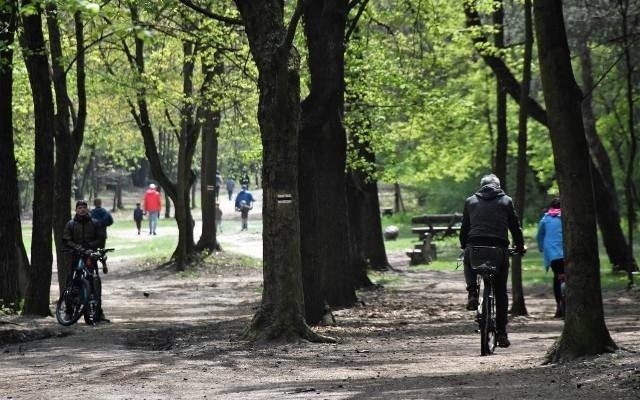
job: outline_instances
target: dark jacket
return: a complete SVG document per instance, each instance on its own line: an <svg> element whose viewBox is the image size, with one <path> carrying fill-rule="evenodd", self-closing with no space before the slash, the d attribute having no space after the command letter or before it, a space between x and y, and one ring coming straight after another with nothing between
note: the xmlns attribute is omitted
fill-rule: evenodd
<svg viewBox="0 0 640 400"><path fill-rule="evenodd" d="M91 218L89 215L83 216L75 215L67 224L64 230L62 239L64 244L68 247L78 251L91 250L96 250L105 238L104 233L104 229L97 220Z"/></svg>
<svg viewBox="0 0 640 400"><path fill-rule="evenodd" d="M504 247L509 246L508 231L510 231L515 245L518 249L524 247L523 236L518 217L511 198L501 189L492 185L485 185L478 192L466 199L463 214L463 219L459 238L462 249L469 245L480 245Z"/></svg>

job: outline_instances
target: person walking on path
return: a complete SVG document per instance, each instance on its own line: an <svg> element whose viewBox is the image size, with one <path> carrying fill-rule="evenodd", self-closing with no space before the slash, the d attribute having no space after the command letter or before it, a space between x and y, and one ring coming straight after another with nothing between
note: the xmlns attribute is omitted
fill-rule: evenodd
<svg viewBox="0 0 640 400"><path fill-rule="evenodd" d="M539 250L543 253L544 267L547 272L551 267L553 274L553 289L557 307L554 318L564 318L564 303L562 293L562 284L564 281L564 265L563 242L563 235L560 198L555 198L551 202L547 211L538 223L537 240Z"/></svg>
<svg viewBox="0 0 640 400"><path fill-rule="evenodd" d="M251 192L248 191L246 185L243 185L241 190L236 197L235 202L235 210L241 212L241 230L248 230L248 217L249 211L252 207L253 203L255 200Z"/></svg>
<svg viewBox="0 0 640 400"><path fill-rule="evenodd" d="M218 171L216 172L215 181L215 198L217 202L219 199L219 194L221 187L223 183L222 174L221 176L220 171Z"/></svg>
<svg viewBox="0 0 640 400"><path fill-rule="evenodd" d="M137 234L140 235L141 230L141 226L144 214L144 210L141 207L140 202L136 203L136 207L134 210L133 214L133 218L135 222L137 230Z"/></svg>
<svg viewBox="0 0 640 400"><path fill-rule="evenodd" d="M156 235L156 230L159 217L161 209L161 200L160 193L155 189L157 188L155 184L151 183L148 190L146 192L144 198L144 208L145 212L149 214L149 234Z"/></svg>
<svg viewBox="0 0 640 400"><path fill-rule="evenodd" d="M499 347L509 347L510 344L506 330L508 303L507 282L509 270L509 262L508 249L509 245L508 232L510 230L515 246L516 252L524 254L526 249L518 216L511 198L500 188L500 180L496 175L490 174L482 177L479 191L466 199L464 207L462 224L459 238L461 246L464 251L464 271L468 294L467 310L475 310L478 305L479 297L477 282L477 274L471 267L471 262L470 258L473 246L489 246L495 248L495 254L498 270L495 283L496 305L496 339Z"/></svg>
<svg viewBox="0 0 640 400"><path fill-rule="evenodd" d="M250 183L250 179L248 173L248 172L245 167L245 169L243 169L242 175L240 180L240 184L248 189Z"/></svg>
<svg viewBox="0 0 640 400"><path fill-rule="evenodd" d="M216 203L216 211L215 215L216 223L216 232L218 233L222 233L222 217L223 213L220 207L220 203Z"/></svg>
<svg viewBox="0 0 640 400"><path fill-rule="evenodd" d="M233 191L235 186L235 182L233 178L234 177L229 176L226 181L226 187L228 194L228 198L230 202L232 199Z"/></svg>
<svg viewBox="0 0 640 400"><path fill-rule="evenodd" d="M110 213L106 209L102 207L102 200L99 198L95 198L93 202L94 208L90 212L90 217L94 219L98 222L100 226L103 230L102 237L100 243L98 244L98 248L105 248L106 241L107 235L107 227L113 224L113 219Z"/></svg>

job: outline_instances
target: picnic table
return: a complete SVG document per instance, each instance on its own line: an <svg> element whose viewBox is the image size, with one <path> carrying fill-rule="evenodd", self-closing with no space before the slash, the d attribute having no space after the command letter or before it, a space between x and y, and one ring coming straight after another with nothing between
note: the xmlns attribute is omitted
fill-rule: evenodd
<svg viewBox="0 0 640 400"><path fill-rule="evenodd" d="M434 238L454 235L458 234L461 228L462 218L462 213L454 213L452 214L436 214L415 216L411 220L412 227L411 232L418 235L418 243L415 244L413 249L409 249L406 253L411 259L411 265L430 262L437 259L437 251L436 244L431 242Z"/></svg>

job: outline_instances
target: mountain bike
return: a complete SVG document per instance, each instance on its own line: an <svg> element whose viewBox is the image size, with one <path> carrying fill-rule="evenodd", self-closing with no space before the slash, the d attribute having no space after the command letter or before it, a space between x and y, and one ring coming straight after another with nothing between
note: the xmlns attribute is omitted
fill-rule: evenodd
<svg viewBox="0 0 640 400"><path fill-rule="evenodd" d="M476 321L478 322L481 339L481 356L489 355L493 353L497 344L495 279L505 251L503 248L488 246L470 246L469 260L471 268L477 273L477 287L482 295L479 299L478 306L476 310ZM515 249L509 249L507 254L511 255L515 254Z"/></svg>
<svg viewBox="0 0 640 400"><path fill-rule="evenodd" d="M67 285L57 303L56 308L56 318L59 323L64 326L69 326L75 323L83 316L86 324L93 325L99 322L99 318L101 307L100 288L101 282L98 270L98 262L102 263L106 274L106 267L107 253L115 249L99 249L89 253L81 253L77 251L71 251L78 256L78 261L73 267L70 279L68 280Z"/></svg>

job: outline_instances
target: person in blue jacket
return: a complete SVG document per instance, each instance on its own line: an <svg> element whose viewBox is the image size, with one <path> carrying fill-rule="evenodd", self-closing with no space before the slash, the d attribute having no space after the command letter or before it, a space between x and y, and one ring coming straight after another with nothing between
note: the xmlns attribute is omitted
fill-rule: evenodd
<svg viewBox="0 0 640 400"><path fill-rule="evenodd" d="M539 222L538 227L537 238L538 246L543 255L545 270L553 269L553 286L554 294L557 306L555 316L557 318L564 318L564 300L562 284L564 283L564 265L563 242L563 232L561 212L561 204L559 198L554 198L549 205L548 209Z"/></svg>
<svg viewBox="0 0 640 400"><path fill-rule="evenodd" d="M241 212L241 230L248 230L248 214L250 209L252 209L253 203L255 200L251 192L247 190L247 185L242 184L242 189L237 195L235 201L235 210Z"/></svg>

